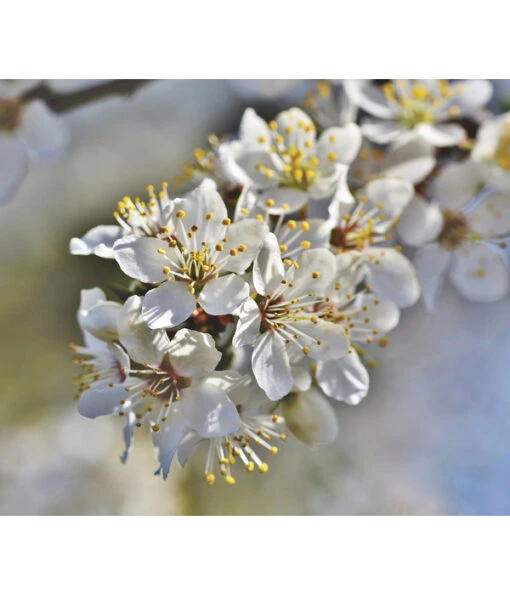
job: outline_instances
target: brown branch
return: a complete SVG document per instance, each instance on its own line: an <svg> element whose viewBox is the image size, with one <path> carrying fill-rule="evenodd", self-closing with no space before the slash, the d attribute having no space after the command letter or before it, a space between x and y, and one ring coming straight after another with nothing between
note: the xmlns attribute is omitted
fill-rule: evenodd
<svg viewBox="0 0 510 595"><path fill-rule="evenodd" d="M29 90L21 96L21 102L28 102L35 99L42 100L48 107L52 111L58 113L66 112L99 99L113 95L130 95L140 87L150 82L153 79L118 79L99 84L91 87L68 93L64 93L53 91L48 84L44 82Z"/></svg>

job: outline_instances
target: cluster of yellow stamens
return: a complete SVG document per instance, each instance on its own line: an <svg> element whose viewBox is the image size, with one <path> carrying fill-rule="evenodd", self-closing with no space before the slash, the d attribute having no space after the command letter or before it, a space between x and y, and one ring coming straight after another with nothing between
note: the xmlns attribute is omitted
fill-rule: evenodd
<svg viewBox="0 0 510 595"><path fill-rule="evenodd" d="M278 447L270 443L275 439L283 441L288 437L277 427L284 424L283 418L277 415L258 415L252 417L242 416L242 425L239 433L233 434L226 437L210 440L203 478L210 485L214 485L216 477L213 471L216 459L219 465L220 474L229 485L234 485L236 481L232 474L231 467L239 461L247 472L253 472L256 468L261 473L266 473L269 468L268 464L261 459L254 450L255 446L264 447L272 457L278 453Z"/></svg>
<svg viewBox="0 0 510 595"><path fill-rule="evenodd" d="M119 383L125 378L124 373L119 362L118 362L111 356L106 355L102 358L98 356L91 350L86 347L80 346L70 343L69 348L73 356L73 362L81 366L84 372L73 379L78 388L76 393L73 398L77 401L83 392L90 389L92 384L99 381L116 376Z"/></svg>
<svg viewBox="0 0 510 595"><path fill-rule="evenodd" d="M168 186L168 182L162 182L161 189L156 196L154 186L150 185L146 188L149 196L147 203L138 197L133 198L126 196L117 203L117 208L113 215L118 224L129 232L152 237L167 236L171 230L166 226L168 218L169 199L167 190Z"/></svg>
<svg viewBox="0 0 510 595"><path fill-rule="evenodd" d="M173 179L174 184L181 186L186 183L197 183L205 177L216 177L217 171L217 160L216 149L220 143L227 140L223 138L219 139L215 134L211 133L208 137L209 147L205 149L196 147L193 151L193 161L183 164L183 171L182 175L175 176Z"/></svg>
<svg viewBox="0 0 510 595"><path fill-rule="evenodd" d="M439 114L453 118L460 116L460 109L453 101L465 91L463 85L451 85L445 80L438 80L434 86L424 84L419 81L397 80L383 85L382 89L389 104L398 105L399 117L402 124L408 128L412 128L423 123L432 123L436 121Z"/></svg>

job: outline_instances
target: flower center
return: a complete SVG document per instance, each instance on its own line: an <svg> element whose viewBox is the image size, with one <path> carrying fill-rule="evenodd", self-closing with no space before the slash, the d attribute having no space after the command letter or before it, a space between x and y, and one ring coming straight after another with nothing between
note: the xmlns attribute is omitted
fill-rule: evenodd
<svg viewBox="0 0 510 595"><path fill-rule="evenodd" d="M443 212L443 227L438 237L439 244L446 250L454 250L469 238L470 234L468 223L466 217L461 213L447 210Z"/></svg>
<svg viewBox="0 0 510 595"><path fill-rule="evenodd" d="M460 109L452 103L456 95L462 94L464 90L462 85L451 86L446 80L440 80L433 86L425 85L417 81L399 80L387 83L381 87L389 104L398 104L399 119L404 127L411 129L421 124L429 124L435 122L439 110L443 111L447 108L448 115L452 118L458 117Z"/></svg>
<svg viewBox="0 0 510 595"><path fill-rule="evenodd" d="M4 131L7 132L12 132L19 126L21 119L22 105L20 101L16 99L0 99L0 132Z"/></svg>
<svg viewBox="0 0 510 595"><path fill-rule="evenodd" d="M505 170L510 172L510 121L506 121L504 125L499 141L498 145L494 153L493 158L497 163L499 167Z"/></svg>

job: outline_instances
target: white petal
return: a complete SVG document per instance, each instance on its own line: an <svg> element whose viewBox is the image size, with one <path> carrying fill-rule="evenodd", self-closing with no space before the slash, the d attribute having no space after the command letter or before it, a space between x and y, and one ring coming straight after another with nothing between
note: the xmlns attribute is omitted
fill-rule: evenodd
<svg viewBox="0 0 510 595"><path fill-rule="evenodd" d="M397 326L400 316L400 312L397 306L389 300L380 297L374 298L374 296L368 293L364 293L359 296L355 303L356 308L362 310L355 318L369 319L367 330L367 334L373 334L371 330L375 329L384 335ZM358 335L361 329L357 326Z"/></svg>
<svg viewBox="0 0 510 595"><path fill-rule="evenodd" d="M299 108L294 107L279 113L276 118L278 133L284 137L284 142L287 147L294 145L296 149L305 151L305 145L306 141L314 141L316 133L314 124L310 117Z"/></svg>
<svg viewBox="0 0 510 595"><path fill-rule="evenodd" d="M317 156L323 165L330 165L332 161L348 165L354 161L360 149L362 137L360 128L355 123L350 123L342 127L332 127L323 131L317 144L316 151ZM335 159L328 159L330 154L335 156Z"/></svg>
<svg viewBox="0 0 510 595"><path fill-rule="evenodd" d="M296 188L278 187L273 187L263 191L260 196L260 204L265 206L268 200L273 201L274 205L270 207L264 207L268 213L278 215L284 212L288 214L292 213L304 206L312 194L311 189L307 192ZM313 188L318 184L314 184L311 188Z"/></svg>
<svg viewBox="0 0 510 595"><path fill-rule="evenodd" d="M99 225L90 230L81 238L71 238L69 247L70 253L74 255L89 255L93 254L103 258L114 258L113 244L123 236L123 231L118 225Z"/></svg>
<svg viewBox="0 0 510 595"><path fill-rule="evenodd" d="M479 164L471 160L466 160L460 163L453 163L444 167L436 178L433 188L434 201L438 203L442 208L457 211L462 209L479 194L482 184L482 176Z"/></svg>
<svg viewBox="0 0 510 595"><path fill-rule="evenodd" d="M85 417L92 419L102 416L111 414L116 410L121 408L120 401L126 399L128 394L125 389L126 385L122 384L118 384L112 387L107 387L99 389L91 388L83 392L78 403L78 412Z"/></svg>
<svg viewBox="0 0 510 595"><path fill-rule="evenodd" d="M246 387L250 384L251 377L247 375L243 375L233 370L224 370L220 371L216 371L210 372L207 376L207 383L212 384L220 388L227 393Z"/></svg>
<svg viewBox="0 0 510 595"><path fill-rule="evenodd" d="M65 151L69 143L70 137L65 120L51 112L45 104L39 100L35 100L28 103L23 112L22 120L19 131L27 145L30 157L36 163L42 162L48 159L53 159L62 155Z"/></svg>
<svg viewBox="0 0 510 595"><path fill-rule="evenodd" d="M156 474L162 473L165 480L169 471L170 465L180 443L184 437L190 430L189 424L180 411L179 403L173 405L167 416L167 421L160 425L160 429L156 432L152 432L152 438L156 453L160 466Z"/></svg>
<svg viewBox="0 0 510 595"><path fill-rule="evenodd" d="M241 151L236 157L236 163L251 181L253 186L258 189L266 189L275 187L278 181L277 174L273 173L271 177L268 177L265 172L267 169L278 172L282 169L282 164L277 156L258 148L252 148Z"/></svg>
<svg viewBox="0 0 510 595"><path fill-rule="evenodd" d="M303 251L300 255L297 260L299 268L295 271L293 281L294 286L286 288L284 292L285 299L290 299L308 294L308 292L313 291L315 296L325 296L331 284L334 280L336 276L336 262L335 257L329 250L320 248Z"/></svg>
<svg viewBox="0 0 510 595"><path fill-rule="evenodd" d="M424 124L420 124L415 129L418 134L427 141L436 147L447 147L457 145L466 138L466 132L460 125L454 124L438 124L434 125Z"/></svg>
<svg viewBox="0 0 510 595"><path fill-rule="evenodd" d="M249 285L239 276L235 274L231 274L208 281L200 293L198 300L201 307L209 314L217 316L228 314L232 314L249 296Z"/></svg>
<svg viewBox="0 0 510 595"><path fill-rule="evenodd" d="M193 312L196 308L196 303L195 296L189 292L188 285L184 282L169 280L158 287L150 291L144 296L142 314L144 320L151 329L171 328L180 324L186 320Z"/></svg>
<svg viewBox="0 0 510 595"><path fill-rule="evenodd" d="M386 121L376 120L369 118L365 118L361 124L362 133L370 140L377 143L384 144L390 143L397 140L405 131L399 123L391 121Z"/></svg>
<svg viewBox="0 0 510 595"><path fill-rule="evenodd" d="M463 81L459 84L463 87L462 93L456 95L454 102L459 109L462 115L468 115L483 107L491 98L493 91L491 83L487 80L480 79L478 80L471 80Z"/></svg>
<svg viewBox="0 0 510 595"><path fill-rule="evenodd" d="M221 359L221 352L216 349L213 338L209 334L187 329L180 329L172 339L168 353L172 365L179 375L187 377L201 377L214 370Z"/></svg>
<svg viewBox="0 0 510 595"><path fill-rule="evenodd" d="M145 323L142 318L142 298L139 296L132 296L125 301L118 319L118 331L120 340L132 359L139 363L147 362L150 365L156 367L160 365L164 356L170 345L170 341L165 331L161 330L151 330Z"/></svg>
<svg viewBox="0 0 510 595"><path fill-rule="evenodd" d="M255 110L251 108L247 108L244 113L241 120L239 134L241 142L245 145L250 148L269 149L271 142L271 135L267 123L260 117L256 114ZM262 143L260 139L264 139Z"/></svg>
<svg viewBox="0 0 510 595"><path fill-rule="evenodd" d="M369 387L369 375L366 369L360 360L355 350L351 349L349 354L339 359L325 362L318 362L316 370L317 382L326 395L336 400L342 401L351 405L358 405L367 394Z"/></svg>
<svg viewBox="0 0 510 595"><path fill-rule="evenodd" d="M123 436L125 448L124 451L120 457L121 462L124 464L126 463L129 455L132 448L134 427L135 428L138 421L134 412L130 411L125 414L125 423L123 431Z"/></svg>
<svg viewBox="0 0 510 595"><path fill-rule="evenodd" d="M135 279L148 283L158 283L164 281L168 275L162 270L171 264L167 255L158 252L158 249L168 253L171 250L166 242L155 238L129 236L116 241L113 248L115 258L123 272L127 275Z"/></svg>
<svg viewBox="0 0 510 595"><path fill-rule="evenodd" d="M280 254L280 250L277 238L274 234L270 233L265 238L261 248L254 262L253 271L253 283L256 290L260 295L271 295L279 285L284 275L284 266Z"/></svg>
<svg viewBox="0 0 510 595"><path fill-rule="evenodd" d="M194 431L190 431L184 438L181 442L178 448L177 453L177 459L180 466L183 468L188 459L193 453L197 447L204 439Z"/></svg>
<svg viewBox="0 0 510 595"><path fill-rule="evenodd" d="M282 403L282 412L288 427L298 439L307 444L313 445L328 444L334 441L338 432L338 427L336 417L333 408L326 398L316 388L306 392L293 394L287 398Z"/></svg>
<svg viewBox="0 0 510 595"><path fill-rule="evenodd" d="M398 227L398 233L403 242L411 246L419 246L436 239L442 228L443 222L443 218L441 210L436 204L427 202L426 198L415 195L402 215Z"/></svg>
<svg viewBox="0 0 510 595"><path fill-rule="evenodd" d="M192 429L202 436L207 438L224 436L239 429L241 421L235 405L229 398L225 391L212 383L204 382L182 390L182 398L180 402L181 412L188 422Z"/></svg>
<svg viewBox="0 0 510 595"><path fill-rule="evenodd" d="M509 281L508 267L503 256L490 246L481 243L463 247L455 251L450 276L450 280L461 294L469 300L480 302L490 302L500 300L508 293Z"/></svg>
<svg viewBox="0 0 510 595"><path fill-rule="evenodd" d="M346 90L353 101L367 112L379 118L390 119L395 117L395 112L389 105L381 89L372 84L361 86L354 86L350 85L346 87Z"/></svg>
<svg viewBox="0 0 510 595"><path fill-rule="evenodd" d="M229 226L226 235L227 240L224 243L224 250L227 255L231 250L235 250L235 256L230 256L225 264L220 267L224 270L236 273L242 273L250 266L258 251L265 237L269 232L268 226L265 222L254 219L245 219L234 223Z"/></svg>
<svg viewBox="0 0 510 595"><path fill-rule="evenodd" d="M115 341L118 337L118 323L119 317L122 307L120 303L109 301L105 301L94 306L89 309L85 316L82 317L82 325L85 330L98 339L105 341Z"/></svg>
<svg viewBox="0 0 510 595"><path fill-rule="evenodd" d="M280 399L290 392L293 383L290 366L285 344L282 338L274 332L265 332L257 339L252 356L252 360L253 372L258 384L265 392L269 399L275 401Z"/></svg>
<svg viewBox="0 0 510 595"><path fill-rule="evenodd" d="M387 219L392 220L400 216L404 209L409 203L414 194L414 188L412 184L406 180L397 178L387 177L371 180L364 188L363 192L371 206L375 206L379 204L383 205L382 213Z"/></svg>
<svg viewBox="0 0 510 595"><path fill-rule="evenodd" d="M423 180L433 169L436 162L433 148L430 143L419 137L413 137L404 142L393 145L385 154L382 160L381 169L387 176L401 177L415 184Z"/></svg>
<svg viewBox="0 0 510 595"><path fill-rule="evenodd" d="M227 218L227 210L221 195L217 192L216 185L211 179L205 179L186 199L177 199L173 201L174 208L172 218L177 238L184 246L192 245L201 246L204 241L209 247L214 245L225 235L225 228L222 224L223 220ZM192 240L188 237L188 233L192 228L196 228ZM181 219L176 218L179 211L184 211L185 216Z"/></svg>
<svg viewBox="0 0 510 595"><path fill-rule="evenodd" d="M309 390L311 386L312 378L310 372L305 367L299 366L291 366L291 372L293 379L293 383L292 390L294 391L305 392Z"/></svg>
<svg viewBox="0 0 510 595"><path fill-rule="evenodd" d="M349 341L342 325L328 322L320 320L316 323L306 320L293 322L293 328L299 336L298 341L301 346L305 346L309 348L308 356L314 359L324 361L342 357L347 353L349 346Z"/></svg>
<svg viewBox="0 0 510 595"><path fill-rule="evenodd" d="M451 253L444 250L436 243L432 243L421 247L417 252L413 262L421 285L423 300L428 310L434 310L441 286L448 267L450 263Z"/></svg>
<svg viewBox="0 0 510 595"><path fill-rule="evenodd" d="M252 345L256 339L260 331L261 317L260 308L252 298L248 298L236 311L235 313L239 318L235 333L232 339L232 344L234 348L237 348L246 345Z"/></svg>
<svg viewBox="0 0 510 595"><path fill-rule="evenodd" d="M13 198L21 185L28 171L28 156L25 147L19 137L15 136L3 137L0 137L0 205L7 202Z"/></svg>
<svg viewBox="0 0 510 595"><path fill-rule="evenodd" d="M365 254L374 258L376 262L369 262L366 258L365 260L368 270L368 281L374 292L379 294L389 299L401 308L410 306L418 300L420 293L420 286L413 267L407 258L392 248L370 248L366 250Z"/></svg>
<svg viewBox="0 0 510 595"><path fill-rule="evenodd" d="M504 236L510 233L510 191L505 192L493 192L485 197L467 216L471 229L481 234L486 238Z"/></svg>

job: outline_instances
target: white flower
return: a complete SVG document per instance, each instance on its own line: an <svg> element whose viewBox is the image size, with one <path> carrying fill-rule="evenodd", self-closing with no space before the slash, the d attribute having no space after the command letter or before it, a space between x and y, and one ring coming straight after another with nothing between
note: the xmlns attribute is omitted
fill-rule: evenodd
<svg viewBox="0 0 510 595"><path fill-rule="evenodd" d="M492 86L487 80L473 80L450 84L444 80L395 80L384 85L380 88L372 84L353 91L352 98L362 108L375 117L363 120L361 126L364 135L374 142L384 144L407 138L414 133L420 135L434 146L441 147L457 145L467 137L465 131L460 125L446 122L452 119L473 114L488 102L492 93Z"/></svg>
<svg viewBox="0 0 510 595"><path fill-rule="evenodd" d="M415 303L419 296L419 284L414 270L410 262L397 248L379 245L391 239L391 230L414 194L414 189L411 183L403 179L386 177L374 179L357 192L358 199L354 199L346 187L340 190L330 204L331 248L335 253L352 252L356 257L354 263L357 267L361 278L364 277L374 292L389 299L400 307L407 307Z"/></svg>
<svg viewBox="0 0 510 595"><path fill-rule="evenodd" d="M131 277L145 283L159 284L146 294L143 301L143 317L150 328L169 328L182 324L196 309L198 304L207 314L216 315L231 314L248 295L249 287L239 274L244 272L250 265L267 231L267 227L262 221L244 220L231 224L225 205L212 180L206 180L187 198L173 200L170 227L172 235L166 239L128 236L117 241L114 246L115 257L123 271Z"/></svg>
<svg viewBox="0 0 510 595"><path fill-rule="evenodd" d="M364 140L358 156L349 169L350 178L355 186L359 187L367 183L375 177L385 177L402 178L416 185L431 173L436 163L434 149L431 144L419 136L409 138L398 141L384 150L374 147L369 141Z"/></svg>
<svg viewBox="0 0 510 595"><path fill-rule="evenodd" d="M362 361L365 359L369 368L377 365L375 359L367 358L372 346L386 347L388 340L385 335L398 325L400 312L394 303L365 290L355 292L359 282L359 270L356 263L357 257L353 251L337 255L337 283L330 301L322 306L325 318L344 327L350 341L350 348L345 357L333 360L317 362L315 369L317 383L327 396L351 405L357 405L367 395L369 387L369 375Z"/></svg>
<svg viewBox="0 0 510 595"><path fill-rule="evenodd" d="M69 139L68 131L62 119L51 112L45 104L39 100L24 102L20 90L16 84L13 88L5 82L0 82L0 204L12 199L21 185L31 166L41 164L48 160L59 157L67 147Z"/></svg>
<svg viewBox="0 0 510 595"><path fill-rule="evenodd" d="M284 208L289 212L295 211L307 203L309 199L319 199L329 197L335 189L340 173L345 173L348 166L357 155L361 142L361 133L356 124L350 123L343 127L333 127L325 130L317 141L315 127L310 117L298 108L292 108L279 114L276 119L268 124L257 115L253 109L248 108L243 115L240 127L240 141L242 145L242 151L236 158L237 163L244 171L251 184L260 192L260 202L276 212ZM240 183L245 184L246 180L241 179Z"/></svg>
<svg viewBox="0 0 510 595"><path fill-rule="evenodd" d="M325 321L320 313L315 313L316 306L329 298L327 294L334 282L336 272L335 259L329 251L321 249L303 251L296 260L285 259L282 263L279 244L274 234L269 234L255 260L253 271L253 284L257 294L256 299L248 298L236 312L239 319L233 342L234 347L253 344L252 367L257 382L271 400L278 400L290 392L293 384L291 364L297 362L306 355L316 360L326 360L341 357L346 354L349 343L343 327Z"/></svg>
<svg viewBox="0 0 510 595"><path fill-rule="evenodd" d="M99 225L90 230L81 238L72 238L69 247L71 255L88 255L92 254L104 258L114 258L113 244L119 239L128 236L166 238L170 235L172 230L168 226L172 210L172 201L169 197L167 191L168 183L163 183L161 190L156 197L153 185L148 186L149 199L146 203L138 198L132 199L127 196L117 203L117 209L112 215L117 222L117 225Z"/></svg>
<svg viewBox="0 0 510 595"><path fill-rule="evenodd" d="M134 363L125 360L120 368L122 382L106 381L99 385L95 384L81 394L79 408L81 414L90 418L111 414L128 415L134 422L128 430L146 424L151 428L153 441L164 477L167 475L175 450L185 434L192 430L204 437L222 436L239 428L240 420L236 408L226 393L248 380L233 371L220 372L215 369L221 358L221 353L215 348L213 338L208 334L186 329L180 329L170 341L164 331L148 329L141 317L141 300L139 296L133 296L125 302L119 321L119 339Z"/></svg>
<svg viewBox="0 0 510 595"><path fill-rule="evenodd" d="M505 113L498 117L489 120L480 127L471 155L471 158L482 164L482 172L487 183L499 188L507 190L510 189L510 113Z"/></svg>
<svg viewBox="0 0 510 595"><path fill-rule="evenodd" d="M201 442L207 441L208 446L203 478L209 485L213 485L216 478L214 471L217 464L221 475L229 485L234 485L236 481L232 474L232 468L238 460L246 471L252 472L256 467L260 473L266 473L269 469L269 465L260 457L260 450L265 449L269 455L273 456L277 454L279 449L273 442L278 441L285 441L287 437L285 433L285 421L282 416L267 412L267 400L264 394L254 383L234 390L231 395L232 399L236 404L240 419L240 425L236 432L219 437L205 439L195 432L188 433L179 446L177 452L177 457L180 465L184 466L187 460Z"/></svg>
<svg viewBox="0 0 510 595"><path fill-rule="evenodd" d="M422 287L423 296L426 306L430 309L434 308L443 279L448 275L452 283L463 296L474 301L495 301L505 296L508 290L508 271L506 263L499 249L502 244L501 239L510 233L510 195L508 191L487 191L481 194L483 183L479 165L470 159L462 163L447 165L438 176L432 190L432 203L420 197L415 197L402 217L398 230L404 242L410 245L419 247L414 262Z"/></svg>

